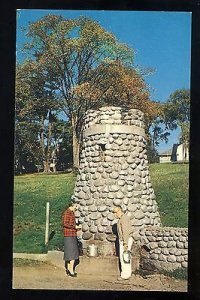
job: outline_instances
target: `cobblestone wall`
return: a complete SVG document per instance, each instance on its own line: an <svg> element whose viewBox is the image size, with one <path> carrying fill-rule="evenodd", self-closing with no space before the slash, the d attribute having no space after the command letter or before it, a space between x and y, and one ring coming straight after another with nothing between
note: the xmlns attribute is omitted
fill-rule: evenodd
<svg viewBox="0 0 200 300"><path fill-rule="evenodd" d="M148 250L148 257L158 268L165 269L174 269L180 267L187 267L187 229L183 228L169 228L161 227L161 223L156 200L150 177L147 157L146 142L144 127L144 116L141 111L134 109L127 110L120 107L104 107L98 110L89 110L85 117L83 131L83 140L80 159L80 166L73 195L72 197L75 202L80 204L79 209L75 214L78 222L82 224L82 239L84 251L86 251L87 245L91 243L98 244L101 255L114 255L116 236L113 232L117 221L113 214L113 207L116 205L121 205L130 218L134 230L137 234L134 236L136 244L140 246L145 245Z"/></svg>
<svg viewBox="0 0 200 300"><path fill-rule="evenodd" d="M80 167L73 196L75 202L80 204L79 211L76 212L76 217L82 225L83 235L83 240L96 240L110 242L114 242L116 237L113 233L112 227L117 221L113 214L113 207L116 205L122 205L124 210L129 214L132 226L139 228L148 225L161 226L160 218L153 188L152 187L147 158L146 141L144 127L144 116L141 111L134 109L129 110L118 107L104 107L96 111L92 110L88 111L84 121L82 149L80 159Z"/></svg>
<svg viewBox="0 0 200 300"><path fill-rule="evenodd" d="M162 269L173 270L179 268L186 268L188 260L188 228L159 227L150 227L152 226L141 229L139 233L135 239L135 241L140 243L140 245L145 245L148 250L148 258L152 260L152 261L158 269Z"/></svg>

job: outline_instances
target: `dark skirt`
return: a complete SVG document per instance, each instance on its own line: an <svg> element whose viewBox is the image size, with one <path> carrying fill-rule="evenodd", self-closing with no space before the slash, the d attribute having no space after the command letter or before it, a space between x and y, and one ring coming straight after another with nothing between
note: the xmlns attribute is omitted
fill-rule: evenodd
<svg viewBox="0 0 200 300"><path fill-rule="evenodd" d="M74 260L79 258L79 254L77 238L78 237L74 236L72 237L64 237L64 260L67 261Z"/></svg>

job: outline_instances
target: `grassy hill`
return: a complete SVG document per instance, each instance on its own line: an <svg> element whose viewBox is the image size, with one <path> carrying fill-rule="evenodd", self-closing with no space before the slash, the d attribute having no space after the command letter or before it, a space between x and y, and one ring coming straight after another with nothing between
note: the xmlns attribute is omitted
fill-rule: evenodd
<svg viewBox="0 0 200 300"><path fill-rule="evenodd" d="M64 210L68 205L74 187L75 177L73 174L51 174L49 175L41 173L36 174L16 176L14 183L14 237L13 252L41 253L47 250L44 248L45 225L46 202L50 202L50 233L54 231L55 233L49 244L49 250L56 249L62 249L63 242L61 217ZM187 217L188 209L188 164L151 164L150 169L152 183L156 196L163 226L187 227L188 221Z"/></svg>
<svg viewBox="0 0 200 300"><path fill-rule="evenodd" d="M167 163L165 164L154 164L150 165L150 171L152 182L158 205L162 223L163 226L186 227L188 226L188 211L189 189L189 164L173 164Z"/></svg>
<svg viewBox="0 0 200 300"><path fill-rule="evenodd" d="M57 231L49 246L55 249L61 247L63 241L62 238L62 227L61 218L62 214L69 202L73 191L75 180L75 176L72 174L61 174L49 175L41 173L37 174L25 175L15 177L14 200L14 239L13 252L21 252L40 253L44 251L45 216L46 212L46 202L50 202L50 232Z"/></svg>

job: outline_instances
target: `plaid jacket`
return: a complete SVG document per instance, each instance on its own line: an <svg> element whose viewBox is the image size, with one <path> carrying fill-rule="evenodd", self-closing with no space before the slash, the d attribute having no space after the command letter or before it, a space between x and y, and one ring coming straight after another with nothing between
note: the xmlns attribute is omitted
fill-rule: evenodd
<svg viewBox="0 0 200 300"><path fill-rule="evenodd" d="M76 224L75 221L75 217L74 212L72 212L69 208L64 212L63 217L63 233L65 237L74 236L78 235L77 234L77 229L75 228Z"/></svg>

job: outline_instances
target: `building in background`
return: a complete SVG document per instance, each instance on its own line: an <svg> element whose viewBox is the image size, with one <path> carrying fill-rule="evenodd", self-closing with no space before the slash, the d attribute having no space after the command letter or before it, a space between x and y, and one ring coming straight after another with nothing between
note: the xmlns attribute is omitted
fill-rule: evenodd
<svg viewBox="0 0 200 300"><path fill-rule="evenodd" d="M166 151L160 152L159 155L159 159L160 163L173 162L181 162L186 161L184 162L189 162L189 147L185 148L183 144L174 144L172 148Z"/></svg>

